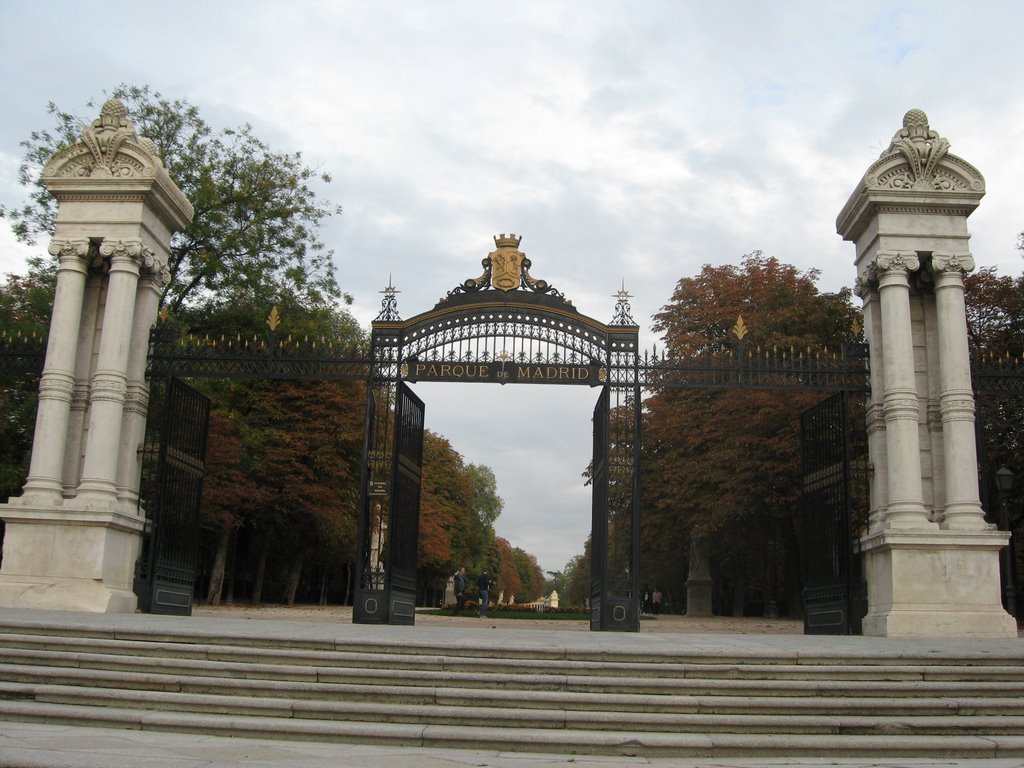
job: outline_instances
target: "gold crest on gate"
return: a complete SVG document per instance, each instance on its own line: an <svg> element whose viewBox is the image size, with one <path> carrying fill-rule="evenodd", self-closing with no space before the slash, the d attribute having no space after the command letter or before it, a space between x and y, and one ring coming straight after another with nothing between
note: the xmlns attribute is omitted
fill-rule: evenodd
<svg viewBox="0 0 1024 768"><path fill-rule="evenodd" d="M491 285L498 290L509 291L519 289L521 282L521 273L525 254L517 249L522 238L513 234L508 235L502 234L493 238L498 249L488 254L491 265Z"/></svg>

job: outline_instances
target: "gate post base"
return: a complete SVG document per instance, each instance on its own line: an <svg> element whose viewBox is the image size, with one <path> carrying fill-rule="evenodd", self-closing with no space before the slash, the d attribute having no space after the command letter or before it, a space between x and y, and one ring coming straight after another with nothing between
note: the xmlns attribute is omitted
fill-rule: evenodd
<svg viewBox="0 0 1024 768"><path fill-rule="evenodd" d="M145 519L139 516L64 507L30 508L7 504L0 507L0 516L5 522L2 566L0 570L0 606L34 609L116 613L135 612L137 599L133 591L134 567L140 553Z"/></svg>
<svg viewBox="0 0 1024 768"><path fill-rule="evenodd" d="M1004 611L1001 602L999 552L1007 543L1010 534L1002 531L943 531L920 532L883 531L867 534L860 543L868 589L868 610L862 625L863 635L916 638L939 637L1016 638L1016 621Z"/></svg>

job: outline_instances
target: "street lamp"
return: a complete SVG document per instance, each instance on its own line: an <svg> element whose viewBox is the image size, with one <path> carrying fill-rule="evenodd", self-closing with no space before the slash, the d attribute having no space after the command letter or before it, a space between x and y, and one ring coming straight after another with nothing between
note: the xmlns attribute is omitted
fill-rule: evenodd
<svg viewBox="0 0 1024 768"><path fill-rule="evenodd" d="M1001 552L1002 570L1002 580L1005 608L1010 615L1017 618L1013 544L1011 530L1011 538ZM1008 499L1014 485L1015 475L1007 466L1003 465L995 474L995 480L999 498L999 527L1003 530L1010 531L1009 518L1009 506Z"/></svg>

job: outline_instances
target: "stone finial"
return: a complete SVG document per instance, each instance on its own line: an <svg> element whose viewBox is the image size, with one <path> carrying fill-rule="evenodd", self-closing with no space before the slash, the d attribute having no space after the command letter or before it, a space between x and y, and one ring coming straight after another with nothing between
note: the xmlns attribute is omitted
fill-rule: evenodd
<svg viewBox="0 0 1024 768"><path fill-rule="evenodd" d="M903 118L903 127L895 133L888 149L882 154L882 158L896 154L902 155L910 165L909 175L901 179L892 179L897 184L906 184L915 189L931 189L941 187L936 172L938 164L948 154L950 143L936 132L930 129L926 113L919 109L910 109Z"/></svg>
<svg viewBox="0 0 1024 768"><path fill-rule="evenodd" d="M119 175L116 159L119 149L129 139L137 139L134 128L127 119L127 111L123 103L117 99L109 99L101 109L100 117L82 131L82 142L89 148L94 160L90 176L114 176Z"/></svg>

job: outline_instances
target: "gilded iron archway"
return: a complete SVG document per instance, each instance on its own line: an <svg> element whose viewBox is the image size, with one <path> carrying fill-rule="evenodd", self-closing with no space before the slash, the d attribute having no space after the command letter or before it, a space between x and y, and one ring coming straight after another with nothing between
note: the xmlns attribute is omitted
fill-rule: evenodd
<svg viewBox="0 0 1024 768"><path fill-rule="evenodd" d="M353 618L359 623L410 623L405 611L393 616L391 607L408 603L408 595L396 600L394 573L409 572L410 563L389 561L400 551L415 559L415 549L393 547L392 541L417 526L418 506L400 494L402 463L396 446L409 441L408 420L401 417L406 384L420 381L526 383L588 386L601 390L594 419L591 604L591 629L627 631L639 630L639 419L638 330L629 313L627 294L620 292L614 321L608 325L581 314L563 294L530 274L531 261L518 248L521 239L514 235L495 236L496 249L482 261L483 273L454 288L432 309L405 321L399 316L395 288L388 286L380 315L372 324L365 458L357 557L359 584Z"/></svg>

